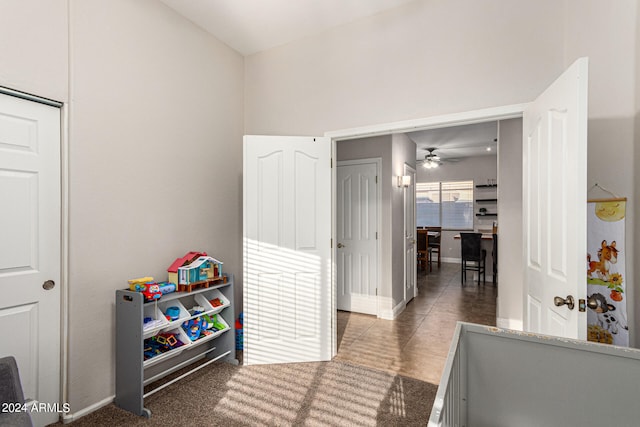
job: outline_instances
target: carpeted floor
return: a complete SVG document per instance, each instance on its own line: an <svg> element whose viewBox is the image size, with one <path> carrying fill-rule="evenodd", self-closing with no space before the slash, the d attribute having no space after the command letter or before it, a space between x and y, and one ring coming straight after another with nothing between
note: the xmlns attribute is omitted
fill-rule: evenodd
<svg viewBox="0 0 640 427"><path fill-rule="evenodd" d="M111 404L70 424L75 427L86 426L169 426L173 425L214 426L399 426L426 425L437 389L436 385L409 378L338 361L325 362L252 366L236 366L226 363L215 363L184 379L169 386L146 399L145 406L153 412L150 419L136 416Z"/></svg>

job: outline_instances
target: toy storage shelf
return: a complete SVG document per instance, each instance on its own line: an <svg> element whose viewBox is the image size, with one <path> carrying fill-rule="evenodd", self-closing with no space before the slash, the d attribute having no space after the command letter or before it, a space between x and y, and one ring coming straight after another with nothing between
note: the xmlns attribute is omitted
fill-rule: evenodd
<svg viewBox="0 0 640 427"><path fill-rule="evenodd" d="M144 398L218 360L224 360L237 365L235 346L234 280L232 275L227 275L227 282L187 292L177 292L164 295L157 301L145 302L142 293L126 290L116 290L116 390L115 405L138 415L150 417L151 413L144 405ZM192 341L181 327L183 323L205 314L215 316L224 328ZM144 360L144 343L146 339L161 333L170 333L181 341L183 345ZM145 390L145 386L152 387L155 382L178 370L189 366L203 359L208 359L203 363L199 364L178 377L157 387ZM167 320L164 313L168 307L178 307L179 312L174 320ZM202 307L203 312L196 314L190 314L189 309L196 305ZM150 327L144 328L145 316L153 319ZM212 305L210 301L215 301L216 306Z"/></svg>

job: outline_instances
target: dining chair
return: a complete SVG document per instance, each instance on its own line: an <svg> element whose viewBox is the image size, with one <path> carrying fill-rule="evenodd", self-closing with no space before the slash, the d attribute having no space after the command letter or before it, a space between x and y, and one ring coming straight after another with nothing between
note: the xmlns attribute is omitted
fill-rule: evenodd
<svg viewBox="0 0 640 427"><path fill-rule="evenodd" d="M441 266L441 247L442 227L438 226L438 227L434 226L430 226L426 228L427 232L436 232L438 235L428 235L428 246L430 249L430 256L437 252L437 265L439 269Z"/></svg>
<svg viewBox="0 0 640 427"><path fill-rule="evenodd" d="M493 286L497 286L498 264L498 235L495 233L493 233L493 249L492 253L493 263Z"/></svg>
<svg viewBox="0 0 640 427"><path fill-rule="evenodd" d="M427 241L427 231L422 229L418 229L416 234L417 240L416 245L417 263L421 270L425 270L425 267L428 262L430 266L430 255L428 246Z"/></svg>
<svg viewBox="0 0 640 427"><path fill-rule="evenodd" d="M462 265L461 278L461 284L464 286L467 271L476 271L478 274L478 286L480 282L480 276L482 275L484 285L486 282L486 250L481 247L482 243L481 239L482 235L481 233L460 233L461 239L461 261Z"/></svg>

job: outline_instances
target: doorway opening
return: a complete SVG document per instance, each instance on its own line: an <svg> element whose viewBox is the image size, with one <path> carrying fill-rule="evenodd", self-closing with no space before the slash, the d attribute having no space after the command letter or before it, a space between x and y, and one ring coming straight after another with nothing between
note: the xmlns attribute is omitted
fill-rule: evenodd
<svg viewBox="0 0 640 427"><path fill-rule="evenodd" d="M522 116L527 104L516 104L507 106L432 117L407 121L390 123L373 126L329 132L325 133L325 136L331 137L335 148L340 141L388 136L408 133L423 130L427 130L489 122L508 122L512 128L519 125L521 129ZM506 327L512 327L521 329L521 325L516 325L511 321L500 318L500 306L506 302L500 300L504 296L499 293L498 298L497 326ZM500 150L498 156L498 173L496 179L500 180L504 172L512 173L508 167L513 166L512 162L500 162ZM501 215L501 223L517 223L521 228L521 211L515 213L516 219L507 220L509 213ZM517 296L509 295L508 301L514 301L523 291L521 282L517 280L511 293ZM391 309L388 313L391 319L395 318L399 313ZM337 206L336 201L335 174L334 177L334 206ZM498 215L504 210L500 204L496 207ZM516 165L522 166L520 150L520 158ZM520 130L518 137L521 143L522 134ZM337 351L337 344L334 348L334 356ZM338 241L334 230L334 241ZM389 301L392 308L395 301ZM503 249L499 255L506 253ZM336 290L336 283L334 283L334 293ZM336 248L334 248L334 256L336 256ZM520 282L520 289L516 284ZM505 278L504 274L500 277ZM334 319L334 328L336 323ZM404 289L402 291L404 297Z"/></svg>

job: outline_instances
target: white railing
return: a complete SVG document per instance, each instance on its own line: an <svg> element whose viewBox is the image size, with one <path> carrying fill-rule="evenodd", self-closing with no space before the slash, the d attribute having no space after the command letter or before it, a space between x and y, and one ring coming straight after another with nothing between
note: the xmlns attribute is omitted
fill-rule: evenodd
<svg viewBox="0 0 640 427"><path fill-rule="evenodd" d="M640 381L640 350L511 330L459 322L456 328L445 367L428 423L428 427L529 427L550 426L577 427L606 425L640 427L640 406L638 402L638 385Z"/></svg>
<svg viewBox="0 0 640 427"><path fill-rule="evenodd" d="M464 366L461 362L461 355L464 351L461 345L462 324L458 322L452 341L438 391L433 405L428 427L462 427L461 421L464 410L464 402L466 402L466 391L464 390L465 376L462 371Z"/></svg>

